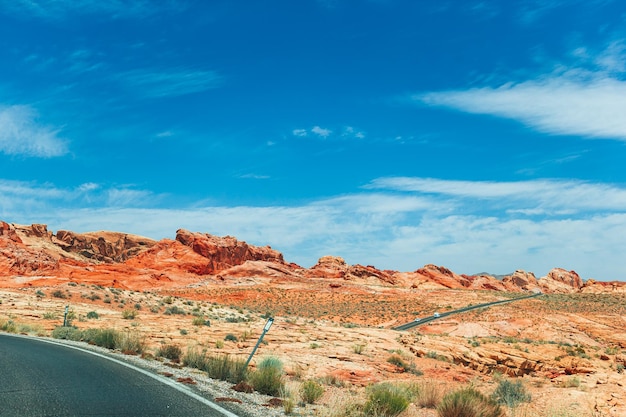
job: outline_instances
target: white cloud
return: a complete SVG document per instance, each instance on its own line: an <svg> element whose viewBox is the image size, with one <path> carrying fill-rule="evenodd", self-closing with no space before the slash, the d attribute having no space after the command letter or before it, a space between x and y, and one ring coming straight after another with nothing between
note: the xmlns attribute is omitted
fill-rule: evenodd
<svg viewBox="0 0 626 417"><path fill-rule="evenodd" d="M216 71L199 71L183 69L165 71L135 70L120 74L118 78L127 86L143 96L155 98L178 96L205 91L211 89L217 88L221 84L222 78Z"/></svg>
<svg viewBox="0 0 626 417"><path fill-rule="evenodd" d="M292 132L293 135L299 137L306 137L307 135L307 130L305 129L294 129Z"/></svg>
<svg viewBox="0 0 626 417"><path fill-rule="evenodd" d="M173 132L168 130L169 131L166 131L160 132L155 135L158 138L163 138L170 137L174 135Z"/></svg>
<svg viewBox="0 0 626 417"><path fill-rule="evenodd" d="M540 80L504 85L497 88L489 87L455 91L433 92L414 96L415 100L429 105L446 107L470 113L485 114L517 120L544 133L567 135L578 135L596 138L608 138L626 141L626 82L608 76L586 79L563 75L548 77Z"/></svg>
<svg viewBox="0 0 626 417"><path fill-rule="evenodd" d="M22 155L32 157L40 157L47 158L61 156L68 152L65 140L59 137L60 130L52 127L40 124L37 119L38 117L37 112L28 106L16 106L0 107L0 152L10 155Z"/></svg>
<svg viewBox="0 0 626 417"><path fill-rule="evenodd" d="M90 182L65 191L51 185L0 181L0 217L6 221L25 224L46 222L51 230L67 229L82 232L106 229L138 234L156 239L173 238L176 230L181 228L223 236L230 235L255 245L270 245L284 254L286 260L309 267L324 255L342 256L349 262L405 271L414 270L428 263L443 265L457 272L470 274L484 271L501 274L524 268L541 276L556 266L575 270L585 278L626 280L626 266L621 262L626 246L623 235L626 228L625 189L609 184L590 184L575 180L565 181L542 180L511 183L452 181L434 179L386 178L373 181L369 187L359 193L320 200L297 206L224 206L216 205L175 209L158 207L154 197L147 191L124 189L112 190ZM554 216L554 211L566 212L577 200L599 200L592 204L577 202L568 215ZM466 207L474 204L489 210L470 213ZM543 218L541 208L547 204L551 215ZM557 192L558 188L564 192L564 199Z"/></svg>
<svg viewBox="0 0 626 417"><path fill-rule="evenodd" d="M615 185L587 182L576 180L538 180L510 182L444 180L428 178L396 177L374 179L366 188L381 189L412 192L478 200L492 200L492 207L501 207L505 205L515 205L519 212L539 208L554 210L556 214L562 212L604 210L611 211L626 211L626 188L621 188Z"/></svg>
<svg viewBox="0 0 626 417"><path fill-rule="evenodd" d="M312 133L318 135L319 137L326 138L331 135L332 131L328 129L322 128L318 126L314 126L311 130Z"/></svg>

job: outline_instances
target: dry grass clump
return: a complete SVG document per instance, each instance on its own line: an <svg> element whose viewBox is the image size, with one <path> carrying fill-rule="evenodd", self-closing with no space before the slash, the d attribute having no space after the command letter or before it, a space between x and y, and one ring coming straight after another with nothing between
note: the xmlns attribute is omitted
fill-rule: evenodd
<svg viewBox="0 0 626 417"><path fill-rule="evenodd" d="M472 387L467 387L452 392L445 395L436 409L439 417L504 417L504 411L496 401L491 399Z"/></svg>

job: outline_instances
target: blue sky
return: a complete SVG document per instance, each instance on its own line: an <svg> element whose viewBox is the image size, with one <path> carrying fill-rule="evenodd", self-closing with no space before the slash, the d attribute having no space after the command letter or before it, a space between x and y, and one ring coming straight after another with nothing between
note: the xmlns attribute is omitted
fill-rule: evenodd
<svg viewBox="0 0 626 417"><path fill-rule="evenodd" d="M235 237L256 245L271 245L289 260L310 268L323 255L343 256L348 263L373 266L410 272L430 262L460 273L530 271L541 277L554 267L576 270L584 279L626 280L626 168L626 4L617 0L439 1L395 0L204 1L182 0L0 0L0 219L18 224L47 223L50 230L118 230L155 238L174 238L177 228Z"/></svg>

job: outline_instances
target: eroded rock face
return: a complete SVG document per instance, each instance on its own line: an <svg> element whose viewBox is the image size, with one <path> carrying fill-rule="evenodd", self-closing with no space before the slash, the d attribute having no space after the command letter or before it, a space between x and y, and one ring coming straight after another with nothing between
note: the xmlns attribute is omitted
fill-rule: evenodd
<svg viewBox="0 0 626 417"><path fill-rule="evenodd" d="M526 291L532 291L538 289L539 287L537 280L535 276L532 272L526 272L522 270L517 270L511 275L505 276L502 281L508 288L513 289L518 289Z"/></svg>
<svg viewBox="0 0 626 417"><path fill-rule="evenodd" d="M0 221L0 238L2 238L18 243L22 243L22 242L17 233L14 227L14 226L3 221Z"/></svg>
<svg viewBox="0 0 626 417"><path fill-rule="evenodd" d="M267 261L283 264L284 262L282 254L268 246L262 247L253 246L229 236L223 237L218 237L207 234L190 232L183 229L178 229L176 236L176 240L184 245L192 248L194 252L208 259L207 266L205 272L211 274L242 264L247 261Z"/></svg>
<svg viewBox="0 0 626 417"><path fill-rule="evenodd" d="M343 258L334 256L324 256L318 260L317 264L305 272L305 276L313 278L338 278L348 280L353 280L357 279L364 280L374 279L392 284L396 284L396 280L393 274L388 272L379 270L373 266L353 265L348 265Z"/></svg>
<svg viewBox="0 0 626 417"><path fill-rule="evenodd" d="M109 263L122 262L153 246L155 241L141 237L122 233L108 232L103 232L80 234L69 231L59 230L52 242L61 247L65 251L79 254L85 258L96 261Z"/></svg>
<svg viewBox="0 0 626 417"><path fill-rule="evenodd" d="M561 268L553 268L546 276L539 279L538 284L544 292L556 292L560 293L577 292L583 287L584 283L578 274L574 271L567 271Z"/></svg>
<svg viewBox="0 0 626 417"><path fill-rule="evenodd" d="M448 288L467 288L471 285L471 281L467 277L457 274L442 266L438 266L431 264L429 264L415 271L415 274L422 276L427 280L429 280Z"/></svg>

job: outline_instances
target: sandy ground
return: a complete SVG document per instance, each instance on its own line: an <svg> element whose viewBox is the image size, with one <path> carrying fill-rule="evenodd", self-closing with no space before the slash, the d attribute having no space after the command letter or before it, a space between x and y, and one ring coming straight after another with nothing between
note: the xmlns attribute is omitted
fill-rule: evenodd
<svg viewBox="0 0 626 417"><path fill-rule="evenodd" d="M174 344L184 349L197 346L213 354L227 354L247 359L258 339L268 316L274 316L274 323L252 360L252 368L262 357L275 356L285 364L287 387L296 398L299 385L308 378L323 381L326 392L316 405L296 406L295 415L337 416L346 404L363 398L366 386L384 381L413 383L433 387L441 393L470 384L489 395L502 379L520 380L533 398L531 402L507 413L512 416L626 416L626 376L622 372L626 358L626 303L623 295L597 294L553 295L465 313L405 332L392 331L393 326L421 317L469 305L502 299L514 295L483 291L442 290L422 291L371 285L343 285L339 288L314 280L305 283L207 283L179 289L134 291L71 283L48 287L0 290L0 325L10 319L21 326L21 332L45 336L62 323L65 306L72 312L74 325L81 329L96 327L136 332L145 337L149 352L154 353L160 346ZM436 411L413 404L401 416L436 416ZM124 310L137 312L134 318L124 318ZM88 312L97 312L99 319L87 319ZM199 324L198 316L211 325ZM406 366L397 366L399 357Z"/></svg>

